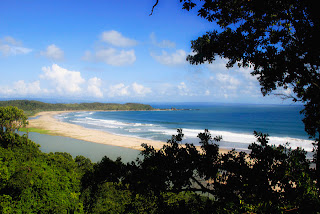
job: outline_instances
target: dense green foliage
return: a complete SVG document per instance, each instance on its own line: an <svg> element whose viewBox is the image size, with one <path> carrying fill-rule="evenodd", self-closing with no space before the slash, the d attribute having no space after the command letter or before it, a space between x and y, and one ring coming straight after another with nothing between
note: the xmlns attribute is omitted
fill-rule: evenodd
<svg viewBox="0 0 320 214"><path fill-rule="evenodd" d="M194 53L186 58L192 64L212 63L216 57L223 57L229 60L227 67L232 67L235 63L240 67L253 67L252 75L256 76L261 86L262 95L266 95L279 88L290 89L291 95L280 92L280 96L304 103L304 108L301 112L304 116L305 129L311 138L315 138L315 158L318 180L320 185L320 151L319 147L320 133L320 46L318 40L320 36L320 14L316 9L317 1L307 0L266 0L262 1L256 0L179 0L183 4L182 8L189 11L194 8L198 10L198 15L208 21L217 24L215 28L190 43Z"/></svg>
<svg viewBox="0 0 320 214"><path fill-rule="evenodd" d="M164 213L173 212L179 210L184 210L195 213L205 209L205 204L197 202L205 200L193 193L182 193L178 194L165 192L157 196L144 195L133 191L129 188L129 185L122 182L126 177L129 165L123 164L120 159L113 161L106 157L97 163L92 163L89 159L82 156L78 156L73 159L70 154L58 152L46 154L41 152L38 145L28 139L26 135L21 136L16 133L14 129L8 129L0 134L0 213ZM15 111L9 111L13 109L18 110L14 107L0 107L0 112L11 112L8 118L13 118ZM6 117L1 117L0 125L7 125ZM22 113L20 118L14 118L18 121L25 118L20 109L18 112Z"/></svg>
<svg viewBox="0 0 320 214"><path fill-rule="evenodd" d="M147 196L130 190L129 186L121 182L126 174L126 165L119 160L113 161L105 157L99 162L95 164L88 159L82 156L77 156L74 160L70 154L57 152L46 154L41 152L36 144L23 136L12 134L10 138L11 142L7 148L0 147L0 213L167 213L171 211L184 209L190 211L187 213L196 213L205 209L205 203L199 204L202 199L193 193L182 193L178 194L165 192L158 196Z"/></svg>
<svg viewBox="0 0 320 214"><path fill-rule="evenodd" d="M269 213L281 213L292 209L297 213L320 213L320 205L319 190L315 183L314 170L310 168L310 161L306 159L306 152L300 149L291 150L283 146L272 146L268 144L268 136L261 133L254 133L258 141L249 146L250 153L231 151L225 154L219 153L219 146L212 141L220 141L220 137L212 139L208 130L198 135L201 146L200 152L193 144L180 145L183 135L182 130L178 130L178 134L172 137L162 149L156 150L149 146L144 144L144 159L132 164L126 181L134 191L150 194L160 195L164 192L198 192L211 197L215 212L223 212L242 213L246 212Z"/></svg>
<svg viewBox="0 0 320 214"><path fill-rule="evenodd" d="M12 106L8 106L7 108L0 108L0 131L1 135L5 134L7 132L13 132L19 130L19 128L25 128L28 123L27 120L27 118L22 110Z"/></svg>
<svg viewBox="0 0 320 214"><path fill-rule="evenodd" d="M0 183L0 213L55 213L80 212L84 209L80 200L80 174L75 162L70 155L65 153L45 154L40 151L37 145L26 137L11 133L10 136L10 142L7 148L0 147Z"/></svg>
<svg viewBox="0 0 320 214"><path fill-rule="evenodd" d="M320 205L319 190L316 185L314 172L306 158L306 152L300 149L293 150L280 146L276 147L268 144L268 136L260 133L254 133L258 141L249 146L250 153L231 151L225 154L219 153L219 147L215 142L219 141L221 137L212 138L208 130L198 135L201 146L200 150L191 144L180 145L183 135L181 128L159 151L147 145L143 145L143 159L139 159L135 162L124 164L119 157L115 162L104 156L98 163L92 163L88 158L81 156L73 158L70 154L59 152L46 154L41 152L38 145L28 139L26 135L21 136L15 133L15 129L8 129L0 134L0 213L249 213L284 213L288 212L301 213L320 213ZM0 112L11 112L7 118L11 118L21 110L11 107L0 107ZM26 117L22 114L14 120L19 121ZM5 119L1 118L0 125L7 124Z"/></svg>
<svg viewBox="0 0 320 214"><path fill-rule="evenodd" d="M64 104L60 103L56 104L39 102L40 101L18 100L13 100L9 101L0 101L0 107L14 106L19 108L23 110L27 115L33 115L38 112L43 111L52 111L75 110L153 110L153 108L149 105L134 103L119 104L111 103L97 103L99 102L91 103L82 103Z"/></svg>

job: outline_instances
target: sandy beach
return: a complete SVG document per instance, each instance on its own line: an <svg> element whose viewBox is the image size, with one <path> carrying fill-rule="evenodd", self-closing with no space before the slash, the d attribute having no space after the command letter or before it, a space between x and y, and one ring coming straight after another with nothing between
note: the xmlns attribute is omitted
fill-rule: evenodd
<svg viewBox="0 0 320 214"><path fill-rule="evenodd" d="M86 141L97 143L110 145L123 147L138 150L142 150L141 144L146 143L144 144L152 145L156 149L160 149L164 144L164 142L155 141L138 138L117 135L102 131L91 129L85 128L81 126L73 124L62 122L54 118L55 115L68 112L68 111L51 111L49 112L41 112L37 114L38 118L29 121L28 128L35 128L47 130L53 135L63 136Z"/></svg>
<svg viewBox="0 0 320 214"><path fill-rule="evenodd" d="M47 130L53 135L63 136L95 143L103 144L122 147L138 150L142 150L141 144L147 144L152 146L156 149L161 149L165 142L156 141L138 138L117 135L102 131L86 128L78 125L62 122L55 118L55 115L69 112L71 111L50 111L48 112L40 112L35 116L39 116L35 119L29 120L28 128L36 128L40 129ZM223 153L229 151L224 149L219 150Z"/></svg>

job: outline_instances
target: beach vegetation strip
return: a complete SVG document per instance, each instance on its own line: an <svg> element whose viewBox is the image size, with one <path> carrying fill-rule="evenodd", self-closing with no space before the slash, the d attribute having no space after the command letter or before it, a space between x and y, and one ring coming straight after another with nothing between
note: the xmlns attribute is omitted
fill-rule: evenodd
<svg viewBox="0 0 320 214"><path fill-rule="evenodd" d="M22 132L29 133L27 132L32 132L41 134L54 135L51 131L43 129L36 128L32 128L32 127L30 128L20 128L19 131Z"/></svg>

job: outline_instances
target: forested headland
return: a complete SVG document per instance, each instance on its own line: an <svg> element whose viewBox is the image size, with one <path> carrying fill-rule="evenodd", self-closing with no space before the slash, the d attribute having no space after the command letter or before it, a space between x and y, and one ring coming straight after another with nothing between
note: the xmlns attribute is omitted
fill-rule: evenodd
<svg viewBox="0 0 320 214"><path fill-rule="evenodd" d="M38 101L26 100L12 100L8 101L0 101L0 107L15 106L24 111L26 115L30 116L42 111L63 111L98 110L151 110L155 109L149 105L134 103L119 104L115 103L101 103L97 102L91 103L67 103L69 104L59 103L54 104L52 103L46 103Z"/></svg>

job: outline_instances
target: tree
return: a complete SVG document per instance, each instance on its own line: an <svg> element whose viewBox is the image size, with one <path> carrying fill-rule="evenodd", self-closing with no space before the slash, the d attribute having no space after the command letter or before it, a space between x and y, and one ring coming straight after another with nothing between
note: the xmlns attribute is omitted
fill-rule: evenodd
<svg viewBox="0 0 320 214"><path fill-rule="evenodd" d="M52 153L48 154L42 153L37 145L25 136L20 136L17 134L11 134L15 136L13 145L9 147L0 147L0 213L82 213L83 204L80 200L80 179L81 175L76 163L72 158L70 154L64 153Z"/></svg>
<svg viewBox="0 0 320 214"><path fill-rule="evenodd" d="M145 144L142 153L144 158L136 163L132 163L124 182L128 183L132 191L159 197L164 193L184 193L188 192L199 193L210 196L208 200L214 199L215 212L221 208L225 214L226 209L233 213L255 212L262 213L281 213L288 210L293 210L299 213L317 213L320 209L320 203L317 189L311 175L310 163L306 158L306 152L300 149L292 150L280 145L276 147L268 144L268 135L254 132L258 142L249 146L250 153L231 151L224 154L219 153L219 146L213 142L219 141L221 137L212 138L210 132L206 130L198 135L201 147L197 149L193 144L180 144L183 137L182 129L178 129L178 134L173 136L159 151Z"/></svg>
<svg viewBox="0 0 320 214"><path fill-rule="evenodd" d="M19 130L20 128L25 127L28 123L27 118L22 110L12 106L7 106L9 107L0 107L0 134L2 135L5 133L12 133Z"/></svg>
<svg viewBox="0 0 320 214"><path fill-rule="evenodd" d="M9 106L7 107L0 107L0 146L6 147L10 145L11 146L13 146L13 144L21 143L21 141L17 133L14 132L18 131L21 127L25 127L28 123L27 118L24 113L23 110L18 109L17 107Z"/></svg>
<svg viewBox="0 0 320 214"><path fill-rule="evenodd" d="M198 9L198 15L208 21L217 23L220 29L214 29L201 36L196 40L190 42L194 53L186 58L192 64L212 63L217 56L229 59L226 67L231 67L236 64L240 67L252 67L254 72L250 73L256 76L261 86L261 91L264 96L269 94L278 88L291 89L294 94L289 96L282 95L286 98L291 98L295 102L300 101L304 104L304 108L301 112L304 116L305 131L315 140L315 155L316 169L319 185L320 183L320 152L319 148L320 118L320 45L318 41L320 37L320 13L316 10L318 2L305 0L266 0L262 1L254 0L179 0L183 4L182 8L188 11L194 8ZM155 7L160 0L156 0Z"/></svg>

